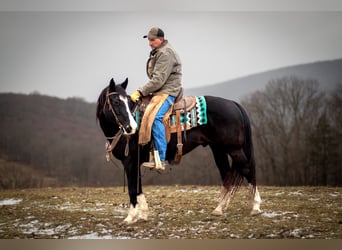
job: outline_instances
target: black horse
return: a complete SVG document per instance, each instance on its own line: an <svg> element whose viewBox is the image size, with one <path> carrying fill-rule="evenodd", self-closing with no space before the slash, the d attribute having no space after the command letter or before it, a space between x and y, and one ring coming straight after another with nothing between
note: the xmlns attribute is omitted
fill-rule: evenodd
<svg viewBox="0 0 342 250"><path fill-rule="evenodd" d="M238 104L232 101L217 97L205 96L207 107L207 124L196 127L186 132L186 140L183 139L183 155L189 152L200 145L205 146L209 145L213 153L222 181L222 190L218 205L215 209L212 214L217 215L222 215L224 210L237 189L242 184L244 176L248 182L252 196L252 207L251 215L255 215L261 213L260 207L261 199L256 184L255 165L251 131L250 123L247 115L244 109ZM141 162L148 161L150 148L149 146L139 146L138 141L137 124L132 114L136 104L132 102L126 92L126 88L128 83L128 78L122 84L116 84L112 78L109 85L101 93L98 99L96 115L102 130L108 141L111 145L109 150L115 157L121 161L124 167L128 183L128 188L130 200L130 209L124 222L130 224L135 222L140 219L147 220L148 214L148 206L142 190L140 167ZM166 158L170 161L175 157L177 146L177 138L176 134L172 134L168 145ZM230 167L228 155L231 157L232 163Z"/></svg>

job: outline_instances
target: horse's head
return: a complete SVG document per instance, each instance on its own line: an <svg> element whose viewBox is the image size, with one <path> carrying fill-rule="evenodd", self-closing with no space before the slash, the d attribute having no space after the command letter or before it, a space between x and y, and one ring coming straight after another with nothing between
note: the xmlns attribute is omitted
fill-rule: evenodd
<svg viewBox="0 0 342 250"><path fill-rule="evenodd" d="M126 92L126 88L128 83L127 77L124 82L120 84L115 84L113 77L110 81L109 86L104 89L100 95L98 100L97 113L98 120L101 117L110 123L116 123L119 128L123 130L125 135L131 135L135 133L137 128L137 124L135 120L132 115L131 111L129 107L129 97Z"/></svg>

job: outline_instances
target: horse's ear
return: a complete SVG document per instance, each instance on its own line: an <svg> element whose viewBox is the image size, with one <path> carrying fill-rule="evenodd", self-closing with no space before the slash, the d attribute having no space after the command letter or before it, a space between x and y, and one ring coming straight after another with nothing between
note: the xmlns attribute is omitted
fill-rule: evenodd
<svg viewBox="0 0 342 250"><path fill-rule="evenodd" d="M120 85L126 90L128 83L128 78L124 79L126 80Z"/></svg>
<svg viewBox="0 0 342 250"><path fill-rule="evenodd" d="M115 82L113 77L110 81L109 88L110 90L114 92L115 90Z"/></svg>

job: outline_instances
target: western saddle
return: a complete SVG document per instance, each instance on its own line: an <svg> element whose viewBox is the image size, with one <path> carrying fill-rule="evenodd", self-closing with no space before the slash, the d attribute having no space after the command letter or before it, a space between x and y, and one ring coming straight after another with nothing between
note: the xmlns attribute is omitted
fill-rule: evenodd
<svg viewBox="0 0 342 250"><path fill-rule="evenodd" d="M192 129L186 122L187 111L188 112L193 109L196 105L196 96L187 96L183 97L183 90L181 90L179 95L176 98L175 102L170 109L172 111L167 112L165 118L164 116L163 122L165 127L166 135L166 139L169 143L172 133L177 133L177 151L174 159L172 164L179 164L183 153L183 145L182 130L184 133L184 140L186 140L186 130ZM141 103L139 109L141 116L143 115L146 108L153 96L146 96L141 99ZM171 124L170 119L171 115L175 117L175 121L174 124ZM184 117L184 121L185 122L181 123L181 115L185 116Z"/></svg>

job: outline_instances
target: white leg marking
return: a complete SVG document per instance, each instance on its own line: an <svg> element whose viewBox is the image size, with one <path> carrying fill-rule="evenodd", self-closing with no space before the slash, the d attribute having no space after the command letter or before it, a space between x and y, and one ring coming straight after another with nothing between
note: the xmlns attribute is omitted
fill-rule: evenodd
<svg viewBox="0 0 342 250"><path fill-rule="evenodd" d="M230 198L231 194L224 195L226 192L226 190L223 186L221 189L221 193L218 206L216 207L212 213L212 215L216 215L219 216L223 215L223 211L228 207L230 200Z"/></svg>
<svg viewBox="0 0 342 250"><path fill-rule="evenodd" d="M140 219L147 221L148 217L148 205L145 198L144 194L139 194L141 195L137 196L137 204L135 208L131 204L130 207L127 217L125 218L123 222L128 225L133 224L139 220Z"/></svg>
<svg viewBox="0 0 342 250"><path fill-rule="evenodd" d="M129 210L128 215L124 220L123 222L128 225L132 224L138 221L138 210L136 206L134 209L133 205L131 205Z"/></svg>
<svg viewBox="0 0 342 250"><path fill-rule="evenodd" d="M138 204L137 203L138 211L138 215L139 219L141 219L147 221L148 219L148 205L145 198L144 194L139 194L141 195L137 196L137 200Z"/></svg>
<svg viewBox="0 0 342 250"><path fill-rule="evenodd" d="M255 192L255 193L253 197L252 198L252 206L253 204L252 210L250 214L250 215L254 216L255 215L261 214L263 212L260 208L260 205L262 201L258 191L257 186ZM251 192L253 187L250 183L249 187L251 190Z"/></svg>

